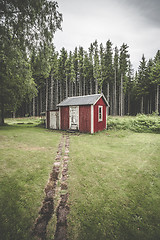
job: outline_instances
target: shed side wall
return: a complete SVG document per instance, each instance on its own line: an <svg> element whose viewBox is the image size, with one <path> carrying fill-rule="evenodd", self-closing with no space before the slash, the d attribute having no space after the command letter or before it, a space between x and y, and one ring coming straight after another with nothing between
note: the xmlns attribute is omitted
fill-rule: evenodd
<svg viewBox="0 0 160 240"><path fill-rule="evenodd" d="M61 120L61 128L62 130L66 130L69 129L69 107L61 107L61 112L60 116Z"/></svg>
<svg viewBox="0 0 160 240"><path fill-rule="evenodd" d="M95 104L94 109L94 132L102 131L102 130L106 129L106 111L107 107L102 97L101 97L97 103ZM99 123L98 118L98 106L103 106L103 121L100 121Z"/></svg>
<svg viewBox="0 0 160 240"><path fill-rule="evenodd" d="M82 132L90 133L91 131L91 106L79 106L79 131Z"/></svg>

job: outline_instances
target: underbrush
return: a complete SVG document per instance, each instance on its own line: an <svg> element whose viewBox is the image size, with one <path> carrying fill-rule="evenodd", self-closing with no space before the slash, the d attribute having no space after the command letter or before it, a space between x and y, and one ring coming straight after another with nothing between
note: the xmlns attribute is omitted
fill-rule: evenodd
<svg viewBox="0 0 160 240"><path fill-rule="evenodd" d="M130 130L136 132L144 132L148 133L151 132L156 133L160 133L160 117L152 115L147 116L142 114L143 115L138 115L135 117L113 117L109 116L108 119L107 125L108 129L126 130Z"/></svg>

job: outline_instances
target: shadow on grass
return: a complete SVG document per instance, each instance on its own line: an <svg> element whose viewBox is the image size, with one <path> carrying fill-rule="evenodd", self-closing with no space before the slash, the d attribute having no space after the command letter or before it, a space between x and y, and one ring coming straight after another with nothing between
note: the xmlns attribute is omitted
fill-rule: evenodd
<svg viewBox="0 0 160 240"><path fill-rule="evenodd" d="M0 184L1 193L0 194L0 235L1 240L26 240L31 239L30 232L31 219L28 214L27 211L28 205L27 207L27 202L24 201L24 199L22 200L23 189L19 184L14 177L4 177Z"/></svg>

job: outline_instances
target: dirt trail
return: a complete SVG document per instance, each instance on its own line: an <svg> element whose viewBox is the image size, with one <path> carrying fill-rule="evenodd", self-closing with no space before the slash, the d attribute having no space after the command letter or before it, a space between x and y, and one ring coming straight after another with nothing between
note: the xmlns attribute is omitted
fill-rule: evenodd
<svg viewBox="0 0 160 240"><path fill-rule="evenodd" d="M46 238L46 234L48 222L49 222L55 212L56 212L57 220L56 230L55 233L54 240L67 240L67 214L69 213L68 200L68 193L67 178L69 155L69 136L67 135L62 135L62 136L58 149L54 164L53 163L53 168L51 173L47 184L44 191L45 191L45 197L42 203L41 209L40 209L38 218L36 220L35 225L33 231L34 236L35 236L40 240L45 240ZM57 195L59 198L58 206L56 207L55 203L55 199ZM60 181L60 188L58 188L58 181ZM63 153L63 149L64 147L64 151Z"/></svg>

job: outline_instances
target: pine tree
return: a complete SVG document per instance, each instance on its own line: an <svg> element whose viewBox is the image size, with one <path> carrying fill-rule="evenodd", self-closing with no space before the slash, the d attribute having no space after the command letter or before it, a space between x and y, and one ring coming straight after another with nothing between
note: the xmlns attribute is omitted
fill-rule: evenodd
<svg viewBox="0 0 160 240"><path fill-rule="evenodd" d="M146 80L147 68L147 62L143 54L141 62L140 63L138 70L138 84L137 89L138 95L139 95L141 99L141 103L140 112L143 113L144 113L144 98L148 93L148 85Z"/></svg>
<svg viewBox="0 0 160 240"><path fill-rule="evenodd" d="M127 78L126 79L126 75L128 67L129 54L128 53L128 48L127 44L125 44L123 43L120 49L119 63L120 75L120 80L119 97L119 115L122 116L123 116L125 112L124 105L124 93L125 95L124 88L124 84Z"/></svg>
<svg viewBox="0 0 160 240"><path fill-rule="evenodd" d="M153 64L153 60L151 59L150 58L147 64L146 74L146 78L148 87L148 92L146 102L147 106L146 107L146 113L148 114L152 113L154 99L153 100L154 96L154 84L152 82L151 75Z"/></svg>
<svg viewBox="0 0 160 240"><path fill-rule="evenodd" d="M160 83L160 51L158 51L154 60L154 62L151 72L151 80L155 87L155 113L156 111L159 115L160 109L159 110L160 103L160 87L159 89Z"/></svg>
<svg viewBox="0 0 160 240"><path fill-rule="evenodd" d="M93 44L94 49L93 62L93 73L95 84L95 93L97 94L99 91L99 89L101 77L100 61L99 56L98 44L97 39Z"/></svg>
<svg viewBox="0 0 160 240"><path fill-rule="evenodd" d="M89 94L92 94L93 92L93 82L94 78L93 73L93 55L94 49L93 44L91 44L89 50L89 58L90 72L90 83L89 90L90 88Z"/></svg>
<svg viewBox="0 0 160 240"><path fill-rule="evenodd" d="M106 44L106 46L104 54L104 60L105 64L104 73L103 90L104 95L106 96L107 100L110 104L110 113L111 115L113 111L112 107L113 107L112 99L111 96L113 96L112 92L113 78L114 74L113 65L113 58L112 43L109 39Z"/></svg>
<svg viewBox="0 0 160 240"><path fill-rule="evenodd" d="M76 78L75 76L75 94L73 95L77 96L78 94L78 85L77 87L78 79L78 51L77 47L76 47L73 54L73 61L75 74Z"/></svg>
<svg viewBox="0 0 160 240"><path fill-rule="evenodd" d="M60 102L65 98L66 94L66 75L67 77L66 70L66 61L68 57L68 54L66 50L64 49L66 48L62 48L60 52L60 55L58 61L58 70L59 86L59 94L60 92L59 100Z"/></svg>
<svg viewBox="0 0 160 240"><path fill-rule="evenodd" d="M79 47L78 56L78 75L79 91L79 96L82 96L83 94L83 90L84 74L84 68L83 70L84 66L84 51L83 47Z"/></svg>
<svg viewBox="0 0 160 240"><path fill-rule="evenodd" d="M131 109L131 97L133 85L133 70L132 65L130 59L128 62L127 80L125 85L126 91L125 89L126 95L126 109L127 111L126 110L127 115L130 115Z"/></svg>
<svg viewBox="0 0 160 240"><path fill-rule="evenodd" d="M72 53L70 50L69 56L66 62L66 75L67 79L66 84L66 97L71 96L73 96L73 89L75 82L76 74L75 76L74 66Z"/></svg>
<svg viewBox="0 0 160 240"><path fill-rule="evenodd" d="M117 115L117 81L118 77L119 63L119 52L117 47L115 47L114 60L114 66L113 64L114 70L114 77L113 92L113 115Z"/></svg>
<svg viewBox="0 0 160 240"><path fill-rule="evenodd" d="M103 82L105 78L105 74L104 76L105 70L105 57L103 44L101 42L100 47L100 76L101 74L100 83L100 90L102 93L103 89Z"/></svg>

